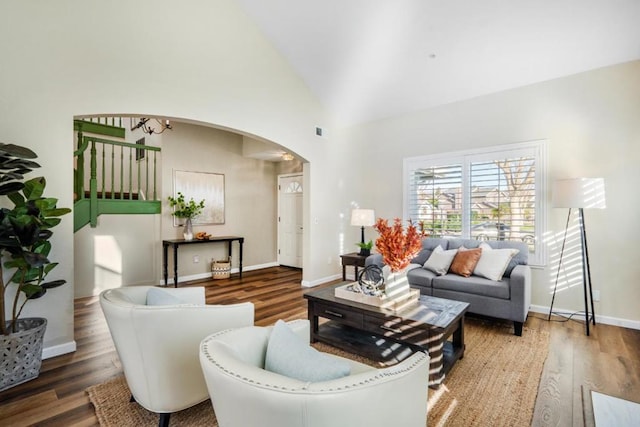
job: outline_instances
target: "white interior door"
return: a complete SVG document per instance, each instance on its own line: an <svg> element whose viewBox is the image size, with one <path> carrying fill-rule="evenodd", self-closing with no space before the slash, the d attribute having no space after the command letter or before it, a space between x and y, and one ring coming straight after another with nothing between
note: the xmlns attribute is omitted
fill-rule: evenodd
<svg viewBox="0 0 640 427"><path fill-rule="evenodd" d="M278 264L283 265L302 268L302 243L303 227L302 222L303 214L303 180L302 173L298 175L282 175L278 177Z"/></svg>

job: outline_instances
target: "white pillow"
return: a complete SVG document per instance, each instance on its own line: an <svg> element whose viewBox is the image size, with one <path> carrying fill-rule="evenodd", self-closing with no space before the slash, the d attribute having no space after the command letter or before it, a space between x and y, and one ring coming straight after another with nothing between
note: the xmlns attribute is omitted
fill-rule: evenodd
<svg viewBox="0 0 640 427"><path fill-rule="evenodd" d="M511 260L519 251L518 249L509 248L499 249L494 249L486 243L481 243L482 254L473 272L474 275L479 276L496 281L501 281L505 271Z"/></svg>
<svg viewBox="0 0 640 427"><path fill-rule="evenodd" d="M422 267L434 272L438 275L443 275L447 273L452 262L457 252L457 249L447 250L445 251L439 244L433 251L428 259Z"/></svg>
<svg viewBox="0 0 640 427"><path fill-rule="evenodd" d="M173 305L177 305L184 304L184 301L167 291L156 287L152 287L147 291L146 300L146 305L151 306Z"/></svg>
<svg viewBox="0 0 640 427"><path fill-rule="evenodd" d="M313 348L299 336L282 320L278 320L272 330L267 347L265 359L265 370L303 381L314 382L326 381L350 375L350 365L345 361L324 354Z"/></svg>

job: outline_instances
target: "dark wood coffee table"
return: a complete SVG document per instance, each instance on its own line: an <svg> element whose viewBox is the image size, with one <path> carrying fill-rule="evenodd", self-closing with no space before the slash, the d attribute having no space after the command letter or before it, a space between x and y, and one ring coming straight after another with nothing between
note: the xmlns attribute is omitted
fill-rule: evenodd
<svg viewBox="0 0 640 427"><path fill-rule="evenodd" d="M320 341L389 366L407 358L416 351L427 351L430 357L429 385L436 387L440 385L456 360L464 357L464 315L470 305L468 303L421 295L418 303L399 312L335 297L334 288L349 282L344 282L336 285L308 292L304 296L308 301L308 317L311 323L311 342ZM318 318L330 319L321 323Z"/></svg>

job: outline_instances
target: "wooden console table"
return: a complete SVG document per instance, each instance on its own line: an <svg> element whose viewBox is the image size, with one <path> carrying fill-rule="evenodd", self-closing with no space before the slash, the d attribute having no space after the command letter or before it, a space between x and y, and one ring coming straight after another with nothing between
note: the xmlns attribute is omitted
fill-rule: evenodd
<svg viewBox="0 0 640 427"><path fill-rule="evenodd" d="M193 244L216 243L228 243L228 254L231 258L232 250L232 241L238 241L239 245L239 275L242 279L243 253L243 249L244 237L232 236L220 236L218 237L213 237L207 240L199 240L195 239L187 241L183 239L167 240L162 240L163 248L163 269L165 286L168 286L168 249L171 245L173 249L174 275L174 287L177 287L178 281L178 250L179 246Z"/></svg>

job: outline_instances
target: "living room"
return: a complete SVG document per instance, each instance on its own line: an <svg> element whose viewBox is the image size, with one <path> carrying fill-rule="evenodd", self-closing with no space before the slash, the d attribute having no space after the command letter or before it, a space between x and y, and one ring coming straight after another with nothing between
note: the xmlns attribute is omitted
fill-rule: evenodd
<svg viewBox="0 0 640 427"><path fill-rule="evenodd" d="M637 279L640 267L633 260L636 239L633 182L638 182L640 62L637 49L630 55L614 46L575 45L586 57L610 50L607 63L588 66L554 76L500 90L487 90L473 98L406 112L393 117L347 126L325 108L305 82L238 3L233 1L197 2L186 7L164 2L86 4L68 0L54 4L6 1L0 7L4 21L0 46L3 58L0 82L0 141L28 146L38 153L50 194L60 198L60 206L73 206L71 154L74 150L71 120L81 114L133 114L175 118L238 131L277 143L307 160L304 173L309 196L305 201L303 281L306 285L321 284L339 275L339 252L352 252L360 230L349 225L349 213L354 206L374 208L378 217L391 218L403 215L403 159L412 157L539 140L547 140L546 235L550 237L550 252L560 246L567 210L551 208L549 190L554 179L576 177L605 177L607 209L586 212L593 284L601 292L595 313L609 323L639 330ZM76 267L72 218L65 218L54 235L52 258L61 263L54 273L69 283L25 308L25 314L49 318L45 347L71 352L74 346L74 274ZM543 312L549 307L555 271L550 265L533 269L532 310ZM579 287L559 294L555 306L574 311L584 308ZM638 17L636 7L627 3L619 16ZM550 64L522 62L522 73ZM480 75L464 84L481 84L488 76ZM621 39L638 40L637 33L622 33ZM323 138L316 135L317 126L326 130Z"/></svg>

